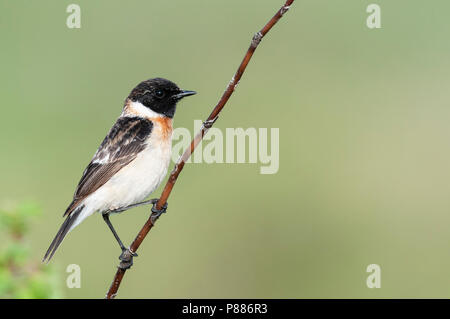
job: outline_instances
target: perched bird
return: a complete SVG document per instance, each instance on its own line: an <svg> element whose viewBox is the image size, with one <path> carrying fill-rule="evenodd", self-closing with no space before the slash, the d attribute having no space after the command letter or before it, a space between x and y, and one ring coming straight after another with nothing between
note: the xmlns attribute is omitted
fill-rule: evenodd
<svg viewBox="0 0 450 319"><path fill-rule="evenodd" d="M49 261L67 234L87 217L96 212L100 212L122 249L121 259L126 249L108 218L111 213L117 213L136 206L153 203L152 211L159 215L166 210L167 205L158 211L155 207L156 200L141 202L154 191L165 177L171 157L172 123L178 100L197 93L193 91L181 90L174 82L161 78L154 78L142 82L133 89L125 101L122 113L101 144L84 172L75 192L73 199L64 214L66 218L52 242L45 255L43 261Z"/></svg>

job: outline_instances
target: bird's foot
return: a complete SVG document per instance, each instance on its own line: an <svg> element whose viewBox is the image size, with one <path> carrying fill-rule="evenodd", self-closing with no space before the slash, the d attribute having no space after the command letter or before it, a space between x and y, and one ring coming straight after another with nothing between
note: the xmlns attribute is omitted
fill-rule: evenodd
<svg viewBox="0 0 450 319"><path fill-rule="evenodd" d="M120 254L119 258L121 261L119 267L120 268L124 270L129 269L133 264L133 257L137 257L139 255L138 254L130 250L130 248L123 248L122 251L121 256Z"/></svg>
<svg viewBox="0 0 450 319"><path fill-rule="evenodd" d="M165 203L161 209L157 209L156 206L157 203L159 199L152 199L152 203L153 205L151 209L152 212L151 217L151 221L153 225L154 225L156 221L161 215L161 214L166 213L167 207L168 207L168 203Z"/></svg>

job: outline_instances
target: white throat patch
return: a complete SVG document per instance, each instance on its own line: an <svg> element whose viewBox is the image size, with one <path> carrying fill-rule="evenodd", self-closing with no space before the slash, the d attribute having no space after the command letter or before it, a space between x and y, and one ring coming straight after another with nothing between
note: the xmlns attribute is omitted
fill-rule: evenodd
<svg viewBox="0 0 450 319"><path fill-rule="evenodd" d="M149 108L137 101L135 102L130 101L126 106L124 110L124 115L136 115L144 118L148 118L165 117L163 114L160 114L155 112Z"/></svg>

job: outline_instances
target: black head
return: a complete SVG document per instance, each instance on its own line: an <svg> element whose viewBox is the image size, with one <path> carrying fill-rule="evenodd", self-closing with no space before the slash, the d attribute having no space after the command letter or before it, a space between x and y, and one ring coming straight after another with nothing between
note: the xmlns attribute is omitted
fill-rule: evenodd
<svg viewBox="0 0 450 319"><path fill-rule="evenodd" d="M174 116L177 102L184 97L196 94L196 92L182 90L174 83L168 80L161 78L154 78L142 82L133 89L128 97L132 102L139 102L153 111L171 118Z"/></svg>

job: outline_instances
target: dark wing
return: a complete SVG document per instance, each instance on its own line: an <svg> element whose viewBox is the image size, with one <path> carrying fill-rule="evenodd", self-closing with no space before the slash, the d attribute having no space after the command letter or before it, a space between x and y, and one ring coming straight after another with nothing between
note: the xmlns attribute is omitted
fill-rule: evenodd
<svg viewBox="0 0 450 319"><path fill-rule="evenodd" d="M94 192L103 185L115 174L122 168L134 160L139 153L146 147L146 142L148 137L151 133L153 125L151 121L142 118L134 117L120 117L114 125L99 147L92 160L85 170L75 192L74 199L65 212L64 216L71 213L78 205L81 201Z"/></svg>

